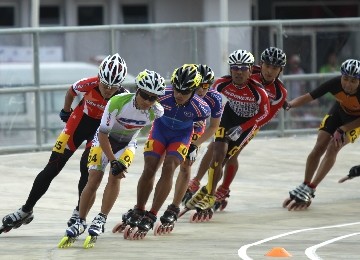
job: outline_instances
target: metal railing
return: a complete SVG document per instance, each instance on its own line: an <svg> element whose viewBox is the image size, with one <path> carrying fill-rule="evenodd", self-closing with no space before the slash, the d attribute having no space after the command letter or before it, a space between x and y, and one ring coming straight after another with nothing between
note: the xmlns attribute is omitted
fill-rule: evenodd
<svg viewBox="0 0 360 260"><path fill-rule="evenodd" d="M52 140L44 140L43 135L51 126L47 125L42 125L42 109L40 106L42 93L58 91L66 91L69 85L40 85L40 61L39 57L40 39L42 35L59 33L80 32L108 32L108 37L107 41L109 45L108 49L113 53L119 49L119 38L117 34L120 32L133 32L147 30L155 32L159 30L170 29L176 30L187 29L192 33L190 39L191 43L192 61L198 62L200 53L205 47L199 46L198 35L200 29L249 27L254 28L264 27L271 28L271 33L275 32L275 40L274 45L283 49L284 41L284 37L286 37L286 26L290 26L294 27L301 26L323 26L342 25L351 26L360 25L360 18L344 18L342 19L318 19L296 20L274 20L252 21L226 22L212 22L180 23L154 24L132 25L111 25L97 26L63 27L27 28L5 29L0 30L0 35L30 35L33 52L33 72L34 84L31 86L0 88L0 95L6 94L29 93L33 93L34 97L33 105L35 112L34 117L36 125L28 130L35 130L35 144L23 145L15 142L10 146L5 146L0 143L0 153L6 153L24 151L29 151L49 149L53 145ZM281 136L292 134L315 133L316 129L304 129L300 128L294 129L285 126L287 119L284 111L281 111L276 119L278 124L276 129L269 130L263 129L259 135L274 135ZM280 76L285 83L297 80L316 81L323 81L339 74L323 74L311 73L313 74L293 75L286 75ZM216 62L220 64L227 64L223 57ZM255 41L252 46L258 46L259 43ZM229 47L221 45L219 46L226 49ZM164 59L168 56L164 56L159 59ZM359 38L354 40L359 43Z"/></svg>

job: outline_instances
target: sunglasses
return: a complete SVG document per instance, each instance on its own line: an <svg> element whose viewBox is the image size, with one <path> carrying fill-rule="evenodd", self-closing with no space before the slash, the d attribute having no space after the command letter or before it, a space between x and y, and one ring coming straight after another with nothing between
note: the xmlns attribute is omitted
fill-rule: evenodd
<svg viewBox="0 0 360 260"><path fill-rule="evenodd" d="M244 71L242 72L247 71L250 69L250 66L244 65L231 65L230 68L231 70L236 71Z"/></svg>
<svg viewBox="0 0 360 260"><path fill-rule="evenodd" d="M206 90L207 88L208 90L211 84L209 83L201 83L199 87Z"/></svg>
<svg viewBox="0 0 360 260"><path fill-rule="evenodd" d="M145 100L147 100L151 102L153 102L157 100L158 98L158 96L156 95L150 95L141 90L138 90L138 92L141 98Z"/></svg>
<svg viewBox="0 0 360 260"><path fill-rule="evenodd" d="M175 91L181 94L182 95L187 95L193 92L193 90L191 89L184 90L180 90L174 87Z"/></svg>
<svg viewBox="0 0 360 260"><path fill-rule="evenodd" d="M114 86L108 85L104 83L102 83L104 87L105 88L111 90L120 88L118 86Z"/></svg>

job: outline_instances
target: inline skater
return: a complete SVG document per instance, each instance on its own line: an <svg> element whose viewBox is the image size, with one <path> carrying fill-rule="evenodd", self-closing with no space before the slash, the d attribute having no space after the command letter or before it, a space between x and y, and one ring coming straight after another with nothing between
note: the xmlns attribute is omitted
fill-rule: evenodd
<svg viewBox="0 0 360 260"><path fill-rule="evenodd" d="M143 238L146 234L154 225L157 219L157 214L171 190L174 171L184 160L187 154L193 131L193 123L203 120L210 116L210 109L206 102L202 100L199 96L195 94L195 90L199 87L201 80L201 76L194 64L185 64L174 70L171 79L172 86L167 88L164 96L160 97L159 101L165 109L164 116L155 120L144 148L144 169L138 183L137 192L137 203L132 214L127 220L127 224L124 234L124 239ZM155 176L161 156L166 153L161 171L161 176L156 185L152 204L149 211L145 211L145 206L153 187Z"/></svg>
<svg viewBox="0 0 360 260"><path fill-rule="evenodd" d="M67 92L65 98L64 107L60 113L60 117L66 124L63 130L57 139L54 146L49 160L46 166L36 177L27 200L24 205L13 213L5 216L2 221L3 225L0 229L0 233L9 231L13 228L18 228L23 224L27 224L31 222L33 218L33 209L37 202L47 191L53 179L57 176L74 153L85 140L89 147L97 128L99 125L101 117L107 102L112 96L126 91L121 85L125 78L127 73L127 67L125 61L118 53L107 56L102 62L99 68L98 76L79 80L72 85ZM89 149L86 149L81 157L80 168L81 174L78 185L78 192L79 196L78 203L69 221L68 225L75 221L78 215L78 208L81 194L87 182L88 176L88 172L86 167ZM71 107L76 96L83 95L82 99L73 111Z"/></svg>
<svg viewBox="0 0 360 260"><path fill-rule="evenodd" d="M291 100L287 105L288 110L298 107L319 98L327 93L331 93L336 99L330 111L326 114L321 122L316 142L314 147L308 156L305 168L304 181L297 187L289 192L289 197L283 203L283 207L289 210L301 210L309 207L315 195L315 191L318 186L332 168L335 163L337 155L343 146L349 143L353 143L359 136L359 128L353 129L354 128L347 129L343 126L349 124L360 118L360 92L359 88L360 76L360 61L353 59L348 59L341 64L341 75L327 81L322 84L311 92Z"/></svg>
<svg viewBox="0 0 360 260"><path fill-rule="evenodd" d="M157 102L158 97L165 93L165 82L164 78L154 71L144 70L138 74L135 81L137 88L136 93L128 93L115 96L111 98L106 107L99 127L95 135L93 140L88 162L89 172L89 179L85 187L81 196L79 217L76 223L75 223L66 230L66 235L59 244L59 247L67 247L68 241L73 242L71 238L75 238L82 234L86 228L86 217L91 208L97 190L103 178L105 169L110 161L111 166L111 173L104 191L100 213L93 220L88 230L89 235L86 239L84 245L85 248L93 247L98 235L104 232L107 217L117 198L120 190L120 179L125 178L125 174L132 163L137 145L136 138L140 131L144 126L149 125L157 118L161 117L164 111L163 107Z"/></svg>

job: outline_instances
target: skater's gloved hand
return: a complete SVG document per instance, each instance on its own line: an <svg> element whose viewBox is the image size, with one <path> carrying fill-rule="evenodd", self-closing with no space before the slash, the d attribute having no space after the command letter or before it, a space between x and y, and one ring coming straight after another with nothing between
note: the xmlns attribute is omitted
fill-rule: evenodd
<svg viewBox="0 0 360 260"><path fill-rule="evenodd" d="M120 178L125 178L125 174L127 171L127 167L119 161L118 160L114 160L110 162L111 166L111 171L112 175L116 176L120 174L121 174Z"/></svg>
<svg viewBox="0 0 360 260"><path fill-rule="evenodd" d="M340 147L344 145L346 136L346 132L344 132L341 128L337 128L333 135L333 139L335 143L336 148L337 147Z"/></svg>
<svg viewBox="0 0 360 260"><path fill-rule="evenodd" d="M356 166L353 166L350 170L348 175L340 179L338 182L341 183L346 182L344 181L349 180L353 178L358 177L360 176L360 165Z"/></svg>
<svg viewBox="0 0 360 260"><path fill-rule="evenodd" d="M225 136L232 141L236 141L240 136L242 133L242 128L239 126L238 126L230 128L226 133Z"/></svg>
<svg viewBox="0 0 360 260"><path fill-rule="evenodd" d="M64 109L61 109L60 113L59 114L60 117L62 121L66 123L70 117L72 112L73 112L73 111L72 107L71 110L68 112L64 111Z"/></svg>
<svg viewBox="0 0 360 260"><path fill-rule="evenodd" d="M290 110L291 107L290 103L285 100L282 107L283 107L283 109L287 111Z"/></svg>
<svg viewBox="0 0 360 260"><path fill-rule="evenodd" d="M191 143L188 150L186 157L191 163L195 162L197 156L198 150L198 146L194 145L196 144Z"/></svg>

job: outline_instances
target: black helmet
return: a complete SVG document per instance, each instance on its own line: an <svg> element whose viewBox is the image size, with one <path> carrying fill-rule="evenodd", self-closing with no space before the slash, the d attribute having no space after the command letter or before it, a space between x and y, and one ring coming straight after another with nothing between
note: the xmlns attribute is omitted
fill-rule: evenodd
<svg viewBox="0 0 360 260"><path fill-rule="evenodd" d="M286 64L286 55L281 49L274 47L269 47L262 52L261 57L261 61L267 64L279 67L284 67Z"/></svg>

